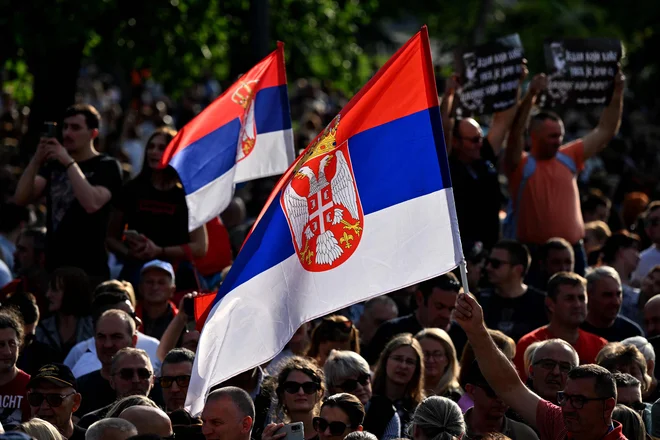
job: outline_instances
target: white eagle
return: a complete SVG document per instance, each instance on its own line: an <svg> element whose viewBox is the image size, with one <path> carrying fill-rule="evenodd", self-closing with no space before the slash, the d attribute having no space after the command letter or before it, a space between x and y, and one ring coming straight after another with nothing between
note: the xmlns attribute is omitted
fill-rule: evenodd
<svg viewBox="0 0 660 440"><path fill-rule="evenodd" d="M318 178L309 167L304 166L297 172L309 179L310 189L308 197L316 194L329 184L331 188L334 208L332 212L333 216L332 224L337 225L343 218L342 209L335 206L339 205L344 206L353 219L358 220L357 196L354 185L354 180L345 157L341 151L336 151L335 156L337 161L336 172L330 183L328 183L325 173L325 168L332 157L331 155L325 156L321 161L319 168ZM298 248L302 250L303 233L308 240L314 236L314 231L308 226L309 216L307 197L299 196L290 184L286 189L283 197L286 209ZM332 231L327 230L318 235L315 259L316 264L331 264L340 257L343 251Z"/></svg>
<svg viewBox="0 0 660 440"><path fill-rule="evenodd" d="M246 154L243 148L244 143L256 142L256 129L254 111L254 101L252 98L248 105L247 111L244 117L238 141L237 156L236 160L239 161L245 158Z"/></svg>

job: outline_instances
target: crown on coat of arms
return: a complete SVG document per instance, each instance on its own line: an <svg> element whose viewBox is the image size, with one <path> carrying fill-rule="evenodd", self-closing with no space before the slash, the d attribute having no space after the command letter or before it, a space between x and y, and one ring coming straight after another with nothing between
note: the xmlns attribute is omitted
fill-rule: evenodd
<svg viewBox="0 0 660 440"><path fill-rule="evenodd" d="M317 138L313 144L312 144L304 158L303 163L308 160L330 152L337 148L336 139L336 135L340 120L340 115L337 115L332 121Z"/></svg>
<svg viewBox="0 0 660 440"><path fill-rule="evenodd" d="M253 96L254 90L254 84L258 83L258 80L250 80L252 81L242 82L241 80L241 85L235 90L231 97L232 101L240 105L244 108L247 108L248 105Z"/></svg>

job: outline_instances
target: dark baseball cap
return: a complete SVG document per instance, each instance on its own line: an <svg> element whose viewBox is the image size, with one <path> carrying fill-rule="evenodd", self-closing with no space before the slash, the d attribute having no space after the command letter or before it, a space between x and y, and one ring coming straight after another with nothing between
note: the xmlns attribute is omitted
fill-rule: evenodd
<svg viewBox="0 0 660 440"><path fill-rule="evenodd" d="M28 384L29 388L35 387L37 383L42 380L48 381L52 384L63 388L66 387L71 387L77 390L77 384L76 379L69 367L63 364L57 363L50 363L52 364L47 364L41 367L36 374L32 376Z"/></svg>

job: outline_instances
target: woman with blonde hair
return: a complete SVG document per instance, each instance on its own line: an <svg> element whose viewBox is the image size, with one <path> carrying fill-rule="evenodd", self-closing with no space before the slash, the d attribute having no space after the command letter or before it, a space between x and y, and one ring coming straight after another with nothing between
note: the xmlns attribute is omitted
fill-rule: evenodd
<svg viewBox="0 0 660 440"><path fill-rule="evenodd" d="M424 357L425 371L424 381L425 385L425 394L428 396L436 395L450 398L455 401L459 400L462 394L458 379L460 369L455 348L450 336L444 330L437 328L429 328L421 331L414 336L421 345Z"/></svg>
<svg viewBox="0 0 660 440"><path fill-rule="evenodd" d="M283 437L282 433L277 432L287 423L302 422L304 426L303 431L307 440L316 436L313 420L318 413L322 402L322 397L325 391L323 371L312 361L295 355L283 362L280 370L276 377L276 394L277 398L276 413L272 415L272 419L277 420L279 423L271 423L265 428L261 437L262 440L277 440Z"/></svg>
<svg viewBox="0 0 660 440"><path fill-rule="evenodd" d="M360 353L359 336L359 332L353 324L351 320L341 315L332 315L323 318L321 322L312 330L311 337L311 343L306 356L314 359L318 366L323 367L331 350L349 350L359 354Z"/></svg>
<svg viewBox="0 0 660 440"><path fill-rule="evenodd" d="M373 394L387 397L394 405L401 421L401 426L405 428L410 421L414 410L424 398L424 379L425 373L423 353L420 343L409 332L397 336L390 341L382 352L375 368L373 384Z"/></svg>
<svg viewBox="0 0 660 440"><path fill-rule="evenodd" d="M16 429L17 431L21 431L38 440L66 440L52 424L40 418L34 418L19 425Z"/></svg>

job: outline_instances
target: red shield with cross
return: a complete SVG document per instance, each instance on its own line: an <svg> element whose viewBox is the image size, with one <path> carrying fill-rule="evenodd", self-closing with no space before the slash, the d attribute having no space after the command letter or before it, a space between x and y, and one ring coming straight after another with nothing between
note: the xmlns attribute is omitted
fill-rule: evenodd
<svg viewBox="0 0 660 440"><path fill-rule="evenodd" d="M297 255L303 267L308 271L317 272L325 271L341 265L355 252L362 238L364 217L350 160L347 141L338 148L333 143L324 149L323 144L308 156L299 167L283 191L280 202L288 221Z"/></svg>

